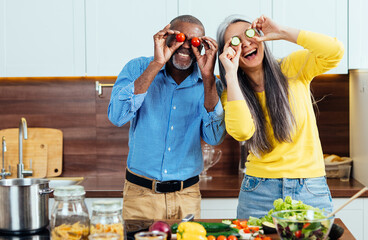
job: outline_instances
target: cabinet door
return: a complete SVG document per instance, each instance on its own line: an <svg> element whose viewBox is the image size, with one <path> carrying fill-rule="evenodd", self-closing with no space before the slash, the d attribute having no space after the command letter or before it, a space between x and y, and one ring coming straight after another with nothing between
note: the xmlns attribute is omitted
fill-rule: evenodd
<svg viewBox="0 0 368 240"><path fill-rule="evenodd" d="M0 0L0 27L0 77L44 76L69 76L84 75L85 44L84 33L84 1L74 0L61 0L57 1L41 0Z"/></svg>
<svg viewBox="0 0 368 240"><path fill-rule="evenodd" d="M203 24L205 28L206 32L206 36L216 39L217 29L221 22L228 16L234 14L239 14L247 16L251 21L263 14L271 17L272 9L272 0L261 0L257 1L243 0L235 0L227 1L225 5L223 0L205 0L201 1L189 0L179 0L179 15L186 14L190 14L198 18ZM219 74L218 69L218 64L216 64L215 74ZM269 45L271 48L273 47Z"/></svg>
<svg viewBox="0 0 368 240"><path fill-rule="evenodd" d="M368 16L367 12L368 8L368 0L355 0L353 1L349 1L349 69L368 69L368 46L367 42L368 36L368 29L367 25L368 21Z"/></svg>
<svg viewBox="0 0 368 240"><path fill-rule="evenodd" d="M148 0L134 1L108 0L110 1L100 0L90 0L86 2L86 32L87 40L86 44L87 72L88 76L113 76L118 75L124 65L131 59L143 56L152 56L154 51L153 35L166 26L173 18L177 16L177 5L176 1L168 0L158 0L152 1Z"/></svg>
<svg viewBox="0 0 368 240"><path fill-rule="evenodd" d="M308 0L310 1L300 0L289 1L287 0L274 1L273 8L273 18L278 24L321 33L337 38L345 45L345 55L338 67L328 72L329 73L347 73L348 65L347 67L348 51L347 39L348 29L348 19L347 15L348 11L348 4L347 0L341 0L337 1L333 0ZM277 58L281 58L302 47L292 43L284 41L275 41L273 47L273 53Z"/></svg>

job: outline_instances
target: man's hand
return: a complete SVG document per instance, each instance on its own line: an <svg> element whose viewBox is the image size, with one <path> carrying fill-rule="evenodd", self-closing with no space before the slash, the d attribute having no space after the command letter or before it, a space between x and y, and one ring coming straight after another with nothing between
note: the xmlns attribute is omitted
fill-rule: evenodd
<svg viewBox="0 0 368 240"><path fill-rule="evenodd" d="M208 112L213 111L219 99L217 93L215 79L214 74L214 70L216 59L216 55L218 48L217 42L213 39L208 37L200 37L206 53L202 55L197 47L192 46L193 52L195 56L202 75L204 87L204 93L205 97L204 106Z"/></svg>
<svg viewBox="0 0 368 240"><path fill-rule="evenodd" d="M210 78L214 78L214 70L216 59L216 55L218 48L217 42L213 39L209 37L203 36L205 37L201 37L201 40L205 50L205 54L203 55L202 55L197 47L192 46L192 49L195 56L203 78L205 79Z"/></svg>
<svg viewBox="0 0 368 240"><path fill-rule="evenodd" d="M154 35L154 57L153 61L163 66L165 65L167 61L171 58L172 54L184 43L182 42L178 42L174 40L176 38L173 38L172 42L169 43L170 46L167 46L166 41L168 37L173 37L169 35L179 34L180 32L176 30L172 30L170 29L170 25L169 23L166 27Z"/></svg>

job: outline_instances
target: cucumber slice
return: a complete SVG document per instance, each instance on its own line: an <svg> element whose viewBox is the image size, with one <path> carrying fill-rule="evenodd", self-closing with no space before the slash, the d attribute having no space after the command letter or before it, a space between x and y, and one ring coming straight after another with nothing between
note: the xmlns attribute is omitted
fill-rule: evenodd
<svg viewBox="0 0 368 240"><path fill-rule="evenodd" d="M253 29L247 29L245 33L247 37L251 38L255 36L255 30Z"/></svg>
<svg viewBox="0 0 368 240"><path fill-rule="evenodd" d="M233 38L232 36L231 44L234 46L238 46L240 44L240 40L239 37L235 36Z"/></svg>

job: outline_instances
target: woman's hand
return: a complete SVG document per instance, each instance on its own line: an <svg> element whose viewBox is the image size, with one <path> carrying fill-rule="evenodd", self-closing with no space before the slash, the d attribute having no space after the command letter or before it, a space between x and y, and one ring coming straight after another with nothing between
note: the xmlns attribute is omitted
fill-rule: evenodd
<svg viewBox="0 0 368 240"><path fill-rule="evenodd" d="M169 23L166 27L154 35L154 57L153 61L163 66L170 59L172 55L184 42L178 42L173 39L171 43L168 44L171 46L167 46L166 41L169 36L174 37L172 35L181 33L179 31L170 29L170 25Z"/></svg>
<svg viewBox="0 0 368 240"><path fill-rule="evenodd" d="M219 56L219 60L220 60L225 70L225 75L231 74L235 76L237 75L237 70L238 72L240 54L241 54L242 45L241 43L237 46L231 46L231 39L230 39L225 43L223 53Z"/></svg>
<svg viewBox="0 0 368 240"><path fill-rule="evenodd" d="M264 41L277 40L285 40L296 43L299 32L299 30L297 29L281 26L277 24L269 18L263 15L262 16L258 18L253 21L250 27L251 28L259 30L263 32L264 36L259 36L257 33L253 38L260 42Z"/></svg>

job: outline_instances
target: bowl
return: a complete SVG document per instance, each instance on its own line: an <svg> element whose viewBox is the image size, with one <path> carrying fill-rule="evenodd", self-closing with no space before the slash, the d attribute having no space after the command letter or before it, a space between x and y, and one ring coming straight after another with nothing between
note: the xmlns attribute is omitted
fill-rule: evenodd
<svg viewBox="0 0 368 240"><path fill-rule="evenodd" d="M272 213L272 217L278 234L281 239L286 240L310 239L317 240L323 240L327 238L333 224L335 216L327 217L329 213L325 211L317 210L284 210Z"/></svg>

